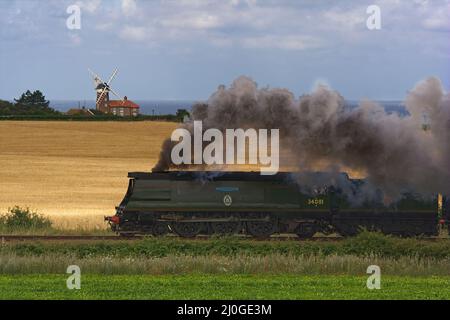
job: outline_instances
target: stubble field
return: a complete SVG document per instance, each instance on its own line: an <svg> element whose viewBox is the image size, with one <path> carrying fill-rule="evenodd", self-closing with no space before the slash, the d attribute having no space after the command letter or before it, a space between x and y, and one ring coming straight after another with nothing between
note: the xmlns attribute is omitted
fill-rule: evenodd
<svg viewBox="0 0 450 320"><path fill-rule="evenodd" d="M109 122L1 121L0 126L0 213L6 212L8 208L17 205L30 208L53 218L56 227L82 229L104 228L103 216L114 214L114 208L122 199L128 183L127 173L133 171L150 171L158 159L161 143L177 127L177 123L169 122Z"/></svg>

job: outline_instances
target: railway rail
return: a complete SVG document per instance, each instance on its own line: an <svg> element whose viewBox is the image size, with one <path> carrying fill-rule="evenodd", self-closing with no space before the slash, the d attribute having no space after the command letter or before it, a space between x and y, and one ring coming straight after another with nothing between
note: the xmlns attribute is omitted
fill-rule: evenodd
<svg viewBox="0 0 450 320"><path fill-rule="evenodd" d="M156 238L151 236L143 236L139 235L126 237L115 235L106 236L98 235L89 236L91 235L0 235L0 242L3 243L8 242L31 241L107 241L132 241L141 240L145 238ZM235 239L250 241L331 241L340 241L346 239L345 237L335 236L318 236L305 240L293 235L279 235L268 238L257 238L246 236L236 236ZM177 239L181 239L184 241L198 241L216 239L215 237L203 236L199 236L191 238L184 238L173 235L169 235L168 238ZM421 237L420 240L433 241L450 241L450 238L432 237Z"/></svg>
<svg viewBox="0 0 450 320"><path fill-rule="evenodd" d="M75 235L0 235L0 242L23 241L87 241L85 240L93 241L118 240L122 240L133 239L131 238L126 238L118 236L113 235L109 236L97 236Z"/></svg>

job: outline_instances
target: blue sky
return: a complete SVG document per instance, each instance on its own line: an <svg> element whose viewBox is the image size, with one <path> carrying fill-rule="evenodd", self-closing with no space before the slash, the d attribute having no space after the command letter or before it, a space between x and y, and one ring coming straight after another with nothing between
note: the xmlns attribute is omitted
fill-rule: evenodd
<svg viewBox="0 0 450 320"><path fill-rule="evenodd" d="M298 96L309 91L319 82L327 84L349 99L403 99L406 93L418 81L428 76L438 76L448 90L450 86L450 0L321 1L229 0L206 1L200 0L159 1L141 0L45 0L0 0L0 99L11 99L27 89L41 89L49 99L94 99L93 85L87 70L88 66L106 79L115 67L119 67L119 73L112 86L116 91L133 99L205 99L221 84L228 84L240 75L250 76L261 86L288 88ZM81 9L81 30L69 30L66 26L67 6L77 4ZM369 30L366 26L367 6L377 4L381 10L381 30Z"/></svg>

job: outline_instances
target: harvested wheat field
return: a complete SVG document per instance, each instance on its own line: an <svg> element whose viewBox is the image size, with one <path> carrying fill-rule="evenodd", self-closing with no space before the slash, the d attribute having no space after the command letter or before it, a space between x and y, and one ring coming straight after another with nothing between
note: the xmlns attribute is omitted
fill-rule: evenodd
<svg viewBox="0 0 450 320"><path fill-rule="evenodd" d="M161 143L177 127L177 123L165 122L112 122L0 121L0 212L5 213L9 207L17 205L30 208L52 217L58 226L68 228L83 228L104 227L103 216L113 214L114 208L120 201L125 193L128 181L127 173L131 171L150 171L158 159Z"/></svg>

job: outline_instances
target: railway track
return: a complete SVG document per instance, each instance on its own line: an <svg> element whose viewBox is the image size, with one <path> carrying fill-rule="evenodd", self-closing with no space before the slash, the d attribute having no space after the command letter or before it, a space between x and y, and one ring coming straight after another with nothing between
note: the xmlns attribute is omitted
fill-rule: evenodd
<svg viewBox="0 0 450 320"><path fill-rule="evenodd" d="M94 236L86 235L0 235L0 243L10 242L31 241L107 241L134 241L143 239L147 236L136 235L127 237L115 235L107 236L98 235ZM345 239L344 237L336 236L319 236L307 239L301 239L293 235L278 235L267 238L260 239L247 236L236 236L235 239L253 241L331 241L340 241ZM179 239L190 241L202 241L209 240L214 238L207 236L198 236L194 238L183 238L173 235L169 235L168 238ZM420 238L420 240L433 241L450 241L450 238L438 238Z"/></svg>
<svg viewBox="0 0 450 320"><path fill-rule="evenodd" d="M46 235L0 235L0 242L23 241L87 241L85 240L92 241L117 240L122 240L133 239L131 238L126 238L118 236L96 236L74 235L50 235L52 236Z"/></svg>
<svg viewBox="0 0 450 320"><path fill-rule="evenodd" d="M0 241L3 242L30 241L111 241L132 241L141 240L147 237L153 237L151 236L141 236L143 235L125 236L114 235L108 236L99 236L77 235L4 235L0 235ZM269 238L261 239L255 238L248 236L236 236L236 239L259 241L276 241L299 240L296 236L287 235L285 236L273 236ZM213 239L211 236L199 236L192 238L184 238L173 235L168 235L167 238L187 240L188 241L202 241ZM335 241L343 239L342 237L315 237L309 240L318 241Z"/></svg>

